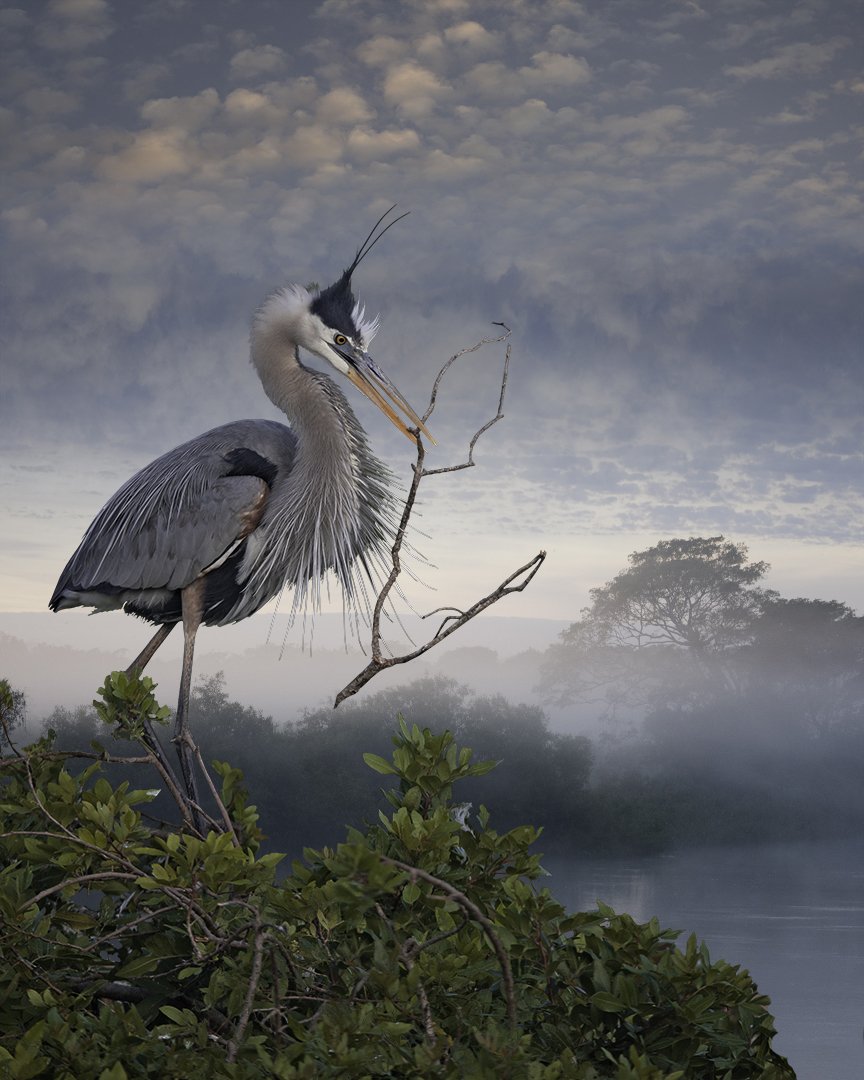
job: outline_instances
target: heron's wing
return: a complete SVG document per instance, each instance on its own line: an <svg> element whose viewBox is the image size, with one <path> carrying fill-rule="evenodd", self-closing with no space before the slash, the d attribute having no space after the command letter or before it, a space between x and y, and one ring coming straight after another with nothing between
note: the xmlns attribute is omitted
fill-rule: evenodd
<svg viewBox="0 0 864 1080"><path fill-rule="evenodd" d="M254 529L263 512L273 484L293 463L294 437L287 427L267 421L242 421L212 430L153 461L124 484L99 512L61 576L50 605L56 608L66 591L116 593L124 590L181 589L231 555L236 546Z"/></svg>

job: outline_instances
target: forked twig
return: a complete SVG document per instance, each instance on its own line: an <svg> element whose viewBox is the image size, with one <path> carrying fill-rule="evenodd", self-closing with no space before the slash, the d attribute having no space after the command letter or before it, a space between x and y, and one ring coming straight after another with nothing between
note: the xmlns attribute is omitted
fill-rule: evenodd
<svg viewBox="0 0 864 1080"><path fill-rule="evenodd" d="M424 424L434 411L442 379L457 360L489 344L507 342L496 414L476 431L469 444L467 458L463 463L431 469L424 468L426 448L417 432L417 457L413 467L413 476L391 551L391 568L387 578L377 596L372 615L370 661L336 696L334 707L355 694L382 670L411 661L428 651L473 618L508 594L524 591L546 558L546 551L541 551L525 564L516 570L488 594L465 609L448 606L437 608L422 618L444 611L454 612L443 620L436 633L424 644L400 656L384 656L381 647L381 617L384 607L401 572L401 553L408 524L415 504L420 483L427 476L458 471L475 466L474 450L479 438L504 416L503 408L508 379L511 348L508 339L511 333L504 323L494 323L503 328L504 333L495 338L486 338L450 357L438 372L433 384L429 405L423 416Z"/></svg>

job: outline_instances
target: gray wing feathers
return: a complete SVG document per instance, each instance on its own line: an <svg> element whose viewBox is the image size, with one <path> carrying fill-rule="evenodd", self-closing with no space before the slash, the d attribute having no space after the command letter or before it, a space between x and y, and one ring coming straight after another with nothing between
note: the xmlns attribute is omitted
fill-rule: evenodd
<svg viewBox="0 0 864 1080"><path fill-rule="evenodd" d="M249 530L244 523L260 504L268 489L264 481L256 477L229 477L217 479L192 494L187 488L186 497L139 520L123 544L115 543L106 548L94 572L96 578L120 587L135 589L159 588L180 589L191 583L207 568L220 559Z"/></svg>
<svg viewBox="0 0 864 1080"><path fill-rule="evenodd" d="M106 584L123 589L179 589L191 583L202 572L228 554L235 544L253 528L262 511L270 488L259 476L225 474L229 469L225 455L239 447L251 448L281 469L290 469L294 451L294 436L285 426L269 421L240 421L208 432L153 461L123 485L97 515L60 578L55 595L59 596L65 588L84 589Z"/></svg>

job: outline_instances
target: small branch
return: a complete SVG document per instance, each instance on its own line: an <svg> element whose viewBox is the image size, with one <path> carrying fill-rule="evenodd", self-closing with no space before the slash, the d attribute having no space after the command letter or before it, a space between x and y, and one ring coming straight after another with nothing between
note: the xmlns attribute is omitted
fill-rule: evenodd
<svg viewBox="0 0 864 1080"><path fill-rule="evenodd" d="M95 997L110 1000L135 1004L142 1002L147 997L147 991L122 980L100 982L92 980L78 979L69 980L68 986L71 991L80 993L92 991Z"/></svg>
<svg viewBox="0 0 864 1080"><path fill-rule="evenodd" d="M68 887L94 881L111 879L128 880L136 880L140 875L129 873L106 871L69 878L58 884L42 891L35 896L27 899L25 903L26 907L39 903L44 899Z"/></svg>
<svg viewBox="0 0 864 1080"><path fill-rule="evenodd" d="M432 469L424 470L423 475L428 476L457 471L472 467L476 464L473 457L474 448L482 435L504 417L503 406L509 374L509 365L511 353L511 346L508 342L505 352L505 358L502 376L497 413L476 432L470 441L467 459L464 463ZM500 341L505 338L494 339Z"/></svg>
<svg viewBox="0 0 864 1080"><path fill-rule="evenodd" d="M375 649L369 664L337 694L335 706L356 693L381 671L393 666L406 663L427 652L479 614L509 594L523 591L531 581L546 558L546 551L541 551L527 563L515 571L490 593L459 614L449 616L441 625L434 637L421 646L408 653L393 657L375 656ZM522 574L525 578L517 584L513 584Z"/></svg>
<svg viewBox="0 0 864 1080"><path fill-rule="evenodd" d="M63 751L51 751L47 752L39 751L38 755L40 759L45 761L58 760L79 759L97 761L115 764L133 765L150 764L152 759L150 754L143 756L129 756L113 755L107 752ZM0 758L0 769L19 764L24 759L20 757L5 756Z"/></svg>
<svg viewBox="0 0 864 1080"><path fill-rule="evenodd" d="M240 1045L251 1015L255 995L261 974L264 942L268 935L266 931L262 932L259 924L256 928L256 933L252 966L242 1011L232 1037L228 1045L227 1061L230 1065L235 1062Z"/></svg>
<svg viewBox="0 0 864 1080"><path fill-rule="evenodd" d="M465 910L471 918L480 923L497 956L502 973L502 978L507 1007L508 1023L511 1031L515 1031L517 1023L516 1015L515 988L509 957L491 922L478 906L463 893L446 881L409 864L384 856L380 856L383 862L407 873L413 882L419 879L433 885Z"/></svg>
<svg viewBox="0 0 864 1080"><path fill-rule="evenodd" d="M474 449L480 437L504 416L503 407L508 382L511 345L507 342L496 414L476 431L470 442L466 462L434 469L425 469L425 447L418 431L417 436L417 456L413 468L413 475L391 551L391 568L387 578L377 596L372 615L370 661L336 696L334 708L356 693L381 671L393 666L406 663L420 656L508 594L523 591L531 581L547 555L543 550L508 577L491 592L464 610L450 606L436 608L430 615L445 611L455 612L445 618L432 638L414 650L399 656L384 656L381 647L381 617L384 607L401 572L401 552L408 524L414 508L420 483L425 477L474 467ZM450 357L438 372L433 384L429 405L423 416L424 424L434 410L440 385L445 374L460 357L478 350L486 345L508 341L510 330L502 323L495 323L504 329L502 336L482 340Z"/></svg>
<svg viewBox="0 0 864 1080"><path fill-rule="evenodd" d="M425 987L422 981L418 980L417 985L417 994L422 1014L427 1041L433 1045L437 1042L437 1038L431 1009Z"/></svg>
<svg viewBox="0 0 864 1080"><path fill-rule="evenodd" d="M463 356L477 351L489 344L497 344L507 340L512 332L503 322L493 322L493 325L501 326L505 333L495 338L485 338L471 346L461 350L450 357L440 369L434 381L430 397L430 402L422 418L425 423L430 417L436 406L438 391L443 378L453 364ZM503 392L499 401L499 412L503 396Z"/></svg>
<svg viewBox="0 0 864 1080"><path fill-rule="evenodd" d="M239 848L240 844L232 823L230 816L206 766L197 743L192 742L193 750L198 766L204 777L224 823L226 832L230 834L235 846Z"/></svg>

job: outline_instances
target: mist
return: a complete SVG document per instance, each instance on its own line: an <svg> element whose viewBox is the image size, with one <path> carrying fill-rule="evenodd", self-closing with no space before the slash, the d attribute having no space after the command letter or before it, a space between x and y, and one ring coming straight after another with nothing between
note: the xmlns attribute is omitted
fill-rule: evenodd
<svg viewBox="0 0 864 1080"><path fill-rule="evenodd" d="M398 716L435 730L449 729L478 756L500 762L494 772L465 784L463 799L492 807L507 828L527 822L543 826L546 849L567 852L657 852L705 844L739 844L843 837L864 827L864 801L859 772L864 749L864 619L842 601L783 596L766 586L769 564L751 558L746 546L719 536L664 540L629 557L627 568L594 589L577 622L479 617L448 644L406 667L396 665L334 713L331 702L367 660L339 616L321 615L313 626L291 628L284 617L265 615L202 636L191 719L204 753L243 768L253 798L265 808L276 847L337 841L345 824L375 813L380 779L362 768L363 752L387 753ZM126 667L147 634L140 622L115 616L91 617L0 616L0 674L25 696L30 731L42 721L71 749L101 735L90 704L107 671ZM179 675L180 636L174 634L149 670L163 703L173 704ZM423 640L429 630L418 617L391 626L392 639ZM105 649L104 631L116 631L115 648ZM317 836L300 835L312 815Z"/></svg>
<svg viewBox="0 0 864 1080"><path fill-rule="evenodd" d="M340 615L319 615L311 626L289 626L288 618L263 612L238 624L214 629L203 627L196 645L196 673L206 677L222 671L233 698L272 716L279 724L296 720L305 709L330 706L338 692L368 661L359 641L347 635ZM89 704L108 671L125 668L141 648L151 632L142 622L113 614L92 617L79 612L65 612L58 616L47 613L0 613L0 674L25 693L29 717L38 723L56 707ZM517 700L542 701L538 688L542 654L567 624L559 620L487 617L465 627L455 640L410 665L380 673L372 689L398 685L426 675L445 674L484 693L500 693ZM173 704L177 696L182 648L180 633L170 636L148 668L163 701ZM400 621L415 642L424 639L429 627L417 617L406 616ZM569 711L552 708L552 716L569 723Z"/></svg>

